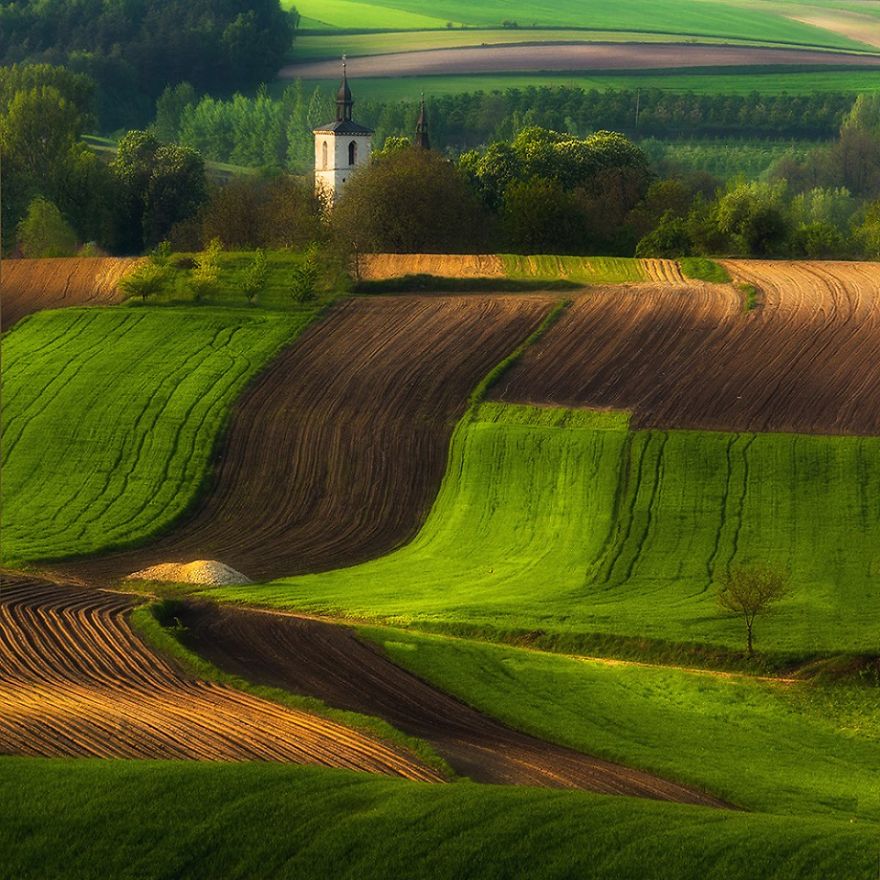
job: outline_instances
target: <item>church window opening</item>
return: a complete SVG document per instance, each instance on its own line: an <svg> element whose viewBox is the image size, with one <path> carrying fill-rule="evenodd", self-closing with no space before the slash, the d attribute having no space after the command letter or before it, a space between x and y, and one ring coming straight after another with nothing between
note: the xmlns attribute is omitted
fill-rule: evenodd
<svg viewBox="0 0 880 880"><path fill-rule="evenodd" d="M325 140L322 144L322 148L321 152L322 158L322 168L326 169L328 165L328 145Z"/></svg>
<svg viewBox="0 0 880 880"><path fill-rule="evenodd" d="M357 145L355 141L351 141L348 147L349 165L353 167L356 163L357 155Z"/></svg>

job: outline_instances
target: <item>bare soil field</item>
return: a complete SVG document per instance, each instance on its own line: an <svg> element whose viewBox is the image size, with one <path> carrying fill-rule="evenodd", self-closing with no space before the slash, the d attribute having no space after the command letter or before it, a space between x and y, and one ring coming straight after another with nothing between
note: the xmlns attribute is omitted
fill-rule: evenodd
<svg viewBox="0 0 880 880"><path fill-rule="evenodd" d="M113 304L122 300L118 286L119 280L135 265L140 262L140 258L96 258L60 258L4 260L0 282L0 331L7 330L23 317L36 311L72 306Z"/></svg>
<svg viewBox="0 0 880 880"><path fill-rule="evenodd" d="M386 77L542 71L561 71L675 69L697 67L752 66L822 66L875 68L880 66L880 57L855 53L767 47L670 43L592 43L494 45L414 51L348 58L349 74L356 77ZM334 79L338 77L338 60L325 60L290 65L281 69L278 76L283 79Z"/></svg>
<svg viewBox="0 0 880 880"><path fill-rule="evenodd" d="M257 760L326 765L435 782L442 778L419 761L357 731L309 713L289 709L213 683L187 679L146 648L127 625L126 618L134 600L121 594L83 589L4 575L0 601L0 753L37 756L73 756L215 760L232 761Z"/></svg>
<svg viewBox="0 0 880 880"><path fill-rule="evenodd" d="M317 697L332 706L381 716L397 728L429 741L457 772L483 783L566 787L720 807L726 804L706 794L647 774L548 743L513 730L480 713L390 662L378 649L362 642L346 627L290 615L194 603L183 610L181 620L188 629L187 644L221 668L252 680Z"/></svg>
<svg viewBox="0 0 880 880"><path fill-rule="evenodd" d="M469 393L479 380L538 325L555 300L548 296L429 296L421 297L364 297L342 302L280 355L236 405L225 443L217 461L213 488L175 531L143 548L60 565L68 575L87 579L116 578L160 563L215 559L256 580L344 566L383 554L408 540L422 524L445 472L449 439Z"/></svg>
<svg viewBox="0 0 880 880"><path fill-rule="evenodd" d="M502 260L495 254L460 255L452 254L390 254L364 254L359 257L358 268L359 277L363 280L381 280L419 274L457 278L505 278L505 270Z"/></svg>
<svg viewBox="0 0 880 880"><path fill-rule="evenodd" d="M577 297L567 313L494 389L493 396L511 402L632 409L634 426L869 435L880 434L880 265L864 263L729 261L725 264L734 279L753 284L759 289L759 307L747 313L736 290L729 285L643 286L597 289Z"/></svg>

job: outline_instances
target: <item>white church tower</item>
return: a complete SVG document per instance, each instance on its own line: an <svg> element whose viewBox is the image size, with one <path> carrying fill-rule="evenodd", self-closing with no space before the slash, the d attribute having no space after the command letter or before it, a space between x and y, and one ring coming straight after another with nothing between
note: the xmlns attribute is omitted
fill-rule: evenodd
<svg viewBox="0 0 880 880"><path fill-rule="evenodd" d="M370 157L373 131L353 121L352 116L353 99L347 80L345 59L343 55L343 77L336 98L337 111L335 120L314 130L315 142L315 178L316 190L326 196L330 206L337 201L354 169L369 162Z"/></svg>

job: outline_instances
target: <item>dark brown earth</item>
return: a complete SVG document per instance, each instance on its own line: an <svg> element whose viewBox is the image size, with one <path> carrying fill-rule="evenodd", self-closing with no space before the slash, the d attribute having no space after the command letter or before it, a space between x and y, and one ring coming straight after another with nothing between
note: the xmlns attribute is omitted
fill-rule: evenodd
<svg viewBox="0 0 880 880"><path fill-rule="evenodd" d="M320 698L331 706L382 717L400 730L430 742L457 772L480 782L580 788L603 793L629 795L719 807L727 806L709 795L636 770L588 756L512 730L442 692L390 662L377 648L360 642L347 627L291 615L201 604L186 605L179 615L187 629L187 645L224 670L257 682Z"/></svg>
<svg viewBox="0 0 880 880"><path fill-rule="evenodd" d="M732 285L646 285L599 288L576 298L568 311L491 392L503 401L549 405L623 408L633 411L633 426L863 435L880 435L880 265L868 263L730 261L726 264L734 279L758 287L758 308L745 313L741 294Z"/></svg>
<svg viewBox="0 0 880 880"><path fill-rule="evenodd" d="M740 66L836 66L874 68L880 67L880 56L841 52L771 47L669 43L589 43L509 44L422 50L348 58L349 75L357 77L398 77L402 76L479 74L515 72L621 70ZM289 65L278 73L284 79L339 79L339 61L334 59Z"/></svg>
<svg viewBox="0 0 880 880"><path fill-rule="evenodd" d="M450 435L471 391L483 376L538 325L554 300L548 295L527 296L479 296L365 297L344 301L282 353L238 402L215 471L214 485L191 515L179 522L172 533L140 549L56 565L68 576L99 584L158 563L216 559L257 580L345 566L386 553L409 539L420 527L438 490L445 468Z"/></svg>
<svg viewBox="0 0 880 880"><path fill-rule="evenodd" d="M139 258L97 258L60 258L4 260L0 280L0 331L7 330L23 317L39 310L84 305L109 305L123 299L118 287L119 280L135 265L140 262Z"/></svg>

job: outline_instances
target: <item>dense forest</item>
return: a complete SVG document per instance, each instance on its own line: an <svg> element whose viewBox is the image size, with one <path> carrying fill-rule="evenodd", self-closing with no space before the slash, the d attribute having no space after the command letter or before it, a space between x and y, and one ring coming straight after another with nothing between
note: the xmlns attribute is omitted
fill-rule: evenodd
<svg viewBox="0 0 880 880"><path fill-rule="evenodd" d="M106 130L149 121L156 98L166 86L188 81L201 91L216 94L251 90L273 77L291 51L297 16L282 10L276 0L117 0L19 0L0 4L0 66L29 61L62 64L75 72L88 73L97 83L95 107L101 127Z"/></svg>

